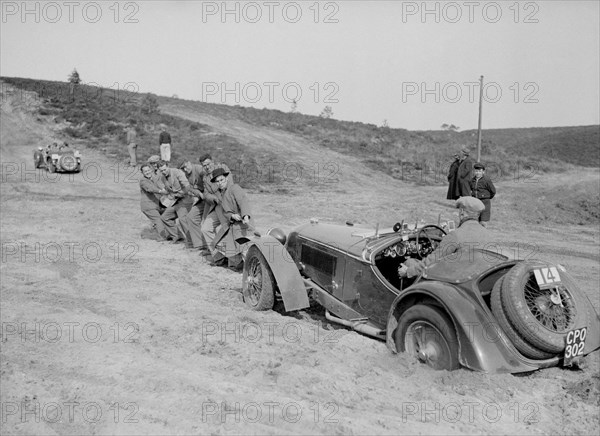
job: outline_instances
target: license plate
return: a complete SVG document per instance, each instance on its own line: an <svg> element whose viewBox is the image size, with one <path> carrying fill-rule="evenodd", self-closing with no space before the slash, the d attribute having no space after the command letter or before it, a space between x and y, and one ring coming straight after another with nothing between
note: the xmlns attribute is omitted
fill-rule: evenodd
<svg viewBox="0 0 600 436"><path fill-rule="evenodd" d="M585 340L587 333L587 326L582 328L573 330L568 333L565 338L565 343L566 345L563 366L571 366L574 360L583 357L584 350L585 344Z"/></svg>

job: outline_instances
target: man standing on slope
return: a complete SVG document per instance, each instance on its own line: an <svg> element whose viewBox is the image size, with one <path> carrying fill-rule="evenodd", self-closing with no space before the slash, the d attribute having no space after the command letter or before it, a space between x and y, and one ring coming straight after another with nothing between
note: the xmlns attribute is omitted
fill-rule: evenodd
<svg viewBox="0 0 600 436"><path fill-rule="evenodd" d="M160 156L163 161L169 163L171 159L171 147L172 141L171 136L166 130L166 126L161 124L161 132L159 136Z"/></svg>

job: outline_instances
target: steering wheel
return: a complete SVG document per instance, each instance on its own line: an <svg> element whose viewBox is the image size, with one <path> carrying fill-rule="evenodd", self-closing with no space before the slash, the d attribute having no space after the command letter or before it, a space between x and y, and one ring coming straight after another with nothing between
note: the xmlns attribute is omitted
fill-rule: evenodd
<svg viewBox="0 0 600 436"><path fill-rule="evenodd" d="M435 240L438 244L447 233L440 227L436 225L431 224L425 226L418 230L416 237L417 255L419 259L422 259L436 249L437 244L433 245ZM440 235L429 235L427 231L432 229L439 231ZM422 248L421 246L423 239L426 239L428 243L427 246Z"/></svg>

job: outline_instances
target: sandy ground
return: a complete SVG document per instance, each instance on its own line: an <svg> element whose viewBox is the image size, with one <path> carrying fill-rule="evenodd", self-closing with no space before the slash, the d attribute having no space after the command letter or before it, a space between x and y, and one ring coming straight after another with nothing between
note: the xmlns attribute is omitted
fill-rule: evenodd
<svg viewBox="0 0 600 436"><path fill-rule="evenodd" d="M522 375L489 375L465 370L435 373L405 355L391 355L385 344L324 322L318 309L285 315L275 312L256 313L247 309L240 298L241 274L210 266L181 246L160 243L145 237L149 224L139 210L138 175L101 155L84 149L85 170L76 176L55 175L33 170L32 150L56 134L45 120L36 119L26 101L15 101L4 95L1 116L1 246L1 434L520 434L596 434L599 429L600 385L599 352L589 355L585 370L548 369ZM277 225L287 229L316 215L326 221L392 224L399 220L452 218L443 187L419 187L383 176L375 177L352 158L323 150L285 134L206 117L202 120L218 131L236 135L244 144L278 150L291 162L320 169L319 176L287 177L288 194L251 193L260 230ZM531 225L523 218L530 201L552 193L556 186L583 181L595 187L600 177L595 169L539 179L535 184L511 180L499 183L492 229L507 250L517 250L520 257L535 256L563 263L573 274L598 310L600 277L599 224L584 226ZM337 164L333 183L328 167L327 163Z"/></svg>

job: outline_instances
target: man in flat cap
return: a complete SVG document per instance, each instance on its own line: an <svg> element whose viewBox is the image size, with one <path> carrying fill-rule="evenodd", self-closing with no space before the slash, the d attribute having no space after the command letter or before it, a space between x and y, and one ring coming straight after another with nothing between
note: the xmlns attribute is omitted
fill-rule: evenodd
<svg viewBox="0 0 600 436"><path fill-rule="evenodd" d="M233 177L226 164L214 162L212 156L208 153L199 157L198 161L200 162L204 170L204 175L203 179L204 183L204 201L205 205L202 217L201 231L205 242L212 254L212 259L213 263L226 263L226 259L219 253L215 251L213 241L216 235L218 227L227 223L227 218L224 216L221 204L222 197L219 191L219 184L212 181L213 177L213 171L219 168L223 169L229 175L225 176L233 183Z"/></svg>
<svg viewBox="0 0 600 436"><path fill-rule="evenodd" d="M491 200L496 194L496 190L494 185L490 178L485 173L485 166L479 162L474 165L474 176L471 181L472 196L482 201L486 209L480 214L479 221L485 228L491 217Z"/></svg>
<svg viewBox="0 0 600 436"><path fill-rule="evenodd" d="M228 259L229 268L240 270L243 264L241 253L243 249L243 244L249 241L254 228L251 218L251 214L250 203L243 189L229 178L229 172L221 168L216 168L212 173L212 178L210 182L218 184L218 192L221 198L221 207L226 220L221 224L213 241L211 248L212 252L217 252Z"/></svg>
<svg viewBox="0 0 600 436"><path fill-rule="evenodd" d="M148 164L150 165L154 172L158 179L159 176L158 165L158 164L160 161L160 157L157 155L152 155L147 161Z"/></svg>
<svg viewBox="0 0 600 436"><path fill-rule="evenodd" d="M460 155L460 163L457 170L455 198L459 198L465 196L471 196L471 189L470 184L473 177L473 167L475 163L474 159L470 157L470 151L468 147L464 146L461 150Z"/></svg>
<svg viewBox="0 0 600 436"><path fill-rule="evenodd" d="M462 250L484 249L486 245L493 243L492 237L488 230L478 222L480 214L485 208L484 204L479 200L470 196L458 198L455 203L455 207L459 209L459 226L455 231L450 233L443 238L437 248L428 256L421 261L411 258L406 261L398 270L398 273L401 278L406 277L410 278L417 276L422 273L424 269L441 258Z"/></svg>

